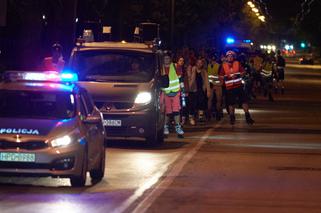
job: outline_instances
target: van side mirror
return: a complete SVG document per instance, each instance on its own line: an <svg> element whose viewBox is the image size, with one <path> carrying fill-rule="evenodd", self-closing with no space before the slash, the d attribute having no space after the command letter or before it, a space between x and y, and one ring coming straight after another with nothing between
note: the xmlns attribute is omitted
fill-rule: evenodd
<svg viewBox="0 0 321 213"><path fill-rule="evenodd" d="M158 86L161 88L165 88L169 87L169 76L167 75L161 75L158 82Z"/></svg>

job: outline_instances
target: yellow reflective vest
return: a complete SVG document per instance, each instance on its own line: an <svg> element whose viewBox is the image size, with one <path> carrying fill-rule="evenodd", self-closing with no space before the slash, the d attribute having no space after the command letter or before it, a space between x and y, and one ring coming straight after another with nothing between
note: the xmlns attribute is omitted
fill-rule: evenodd
<svg viewBox="0 0 321 213"><path fill-rule="evenodd" d="M176 72L175 65L172 63L171 63L168 76L169 76L169 87L163 89L163 91L166 93L164 94L176 93L180 91L180 86L179 77Z"/></svg>
<svg viewBox="0 0 321 213"><path fill-rule="evenodd" d="M213 67L210 63L208 66L208 69L207 70L208 74L209 82L215 85L219 85L220 84L218 72L219 72L219 66L221 66L217 63L215 63Z"/></svg>

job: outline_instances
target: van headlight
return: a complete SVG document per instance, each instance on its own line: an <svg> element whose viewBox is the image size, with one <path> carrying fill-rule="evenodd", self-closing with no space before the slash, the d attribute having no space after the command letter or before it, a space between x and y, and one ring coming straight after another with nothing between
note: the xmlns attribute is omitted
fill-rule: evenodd
<svg viewBox="0 0 321 213"><path fill-rule="evenodd" d="M137 96L135 100L135 104L149 104L151 102L152 98L152 96L150 92L140 92Z"/></svg>
<svg viewBox="0 0 321 213"><path fill-rule="evenodd" d="M53 147L57 147L66 146L72 143L72 139L69 135L65 135L65 136L58 138L55 139L51 141L52 148Z"/></svg>

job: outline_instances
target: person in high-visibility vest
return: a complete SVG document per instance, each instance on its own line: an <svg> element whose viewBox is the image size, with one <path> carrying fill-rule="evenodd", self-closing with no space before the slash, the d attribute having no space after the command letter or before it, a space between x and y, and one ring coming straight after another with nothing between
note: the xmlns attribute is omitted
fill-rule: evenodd
<svg viewBox="0 0 321 213"><path fill-rule="evenodd" d="M43 67L44 71L62 71L64 67L65 63L65 62L62 56L62 47L60 44L56 43L52 46L52 56L50 57L46 57L43 61Z"/></svg>
<svg viewBox="0 0 321 213"><path fill-rule="evenodd" d="M242 77L244 73L244 70L241 65L239 61L236 60L236 54L232 51L228 51L226 54L226 61L222 65L219 75L221 80L224 84L226 88L226 98L228 106L230 118L230 124L233 125L235 124L235 105L240 102L245 113L246 121L249 124L253 124L254 122L250 115L249 110L248 99L245 93L242 81Z"/></svg>
<svg viewBox="0 0 321 213"><path fill-rule="evenodd" d="M169 54L165 54L164 59L164 71L169 78L169 87L161 89L163 90L163 91L165 106L166 117L165 118L164 134L165 136L169 135L169 126L170 118L173 116L175 123L175 129L178 136L178 137L182 138L184 134L180 121L181 99L180 101L181 95L181 87L183 83L180 72L177 72L175 65L172 61L171 57Z"/></svg>
<svg viewBox="0 0 321 213"><path fill-rule="evenodd" d="M210 63L208 65L207 69L208 77L210 85L210 95L208 98L208 116L210 119L212 112L213 98L215 93L216 99L216 111L215 116L217 121L221 120L222 114L222 84L219 78L219 70L221 65L217 62L217 60L215 56L214 56L210 59Z"/></svg>
<svg viewBox="0 0 321 213"><path fill-rule="evenodd" d="M281 90L281 94L284 94L284 88L285 70L286 62L283 56L282 55L280 50L278 50L277 53L276 63L277 83L275 86L275 92L277 93L279 87Z"/></svg>
<svg viewBox="0 0 321 213"><path fill-rule="evenodd" d="M261 79L261 83L262 87L264 90L264 95L266 98L267 96L269 101L274 101L272 94L273 78L273 73L275 73L275 65L274 63L271 55L266 55L262 64Z"/></svg>

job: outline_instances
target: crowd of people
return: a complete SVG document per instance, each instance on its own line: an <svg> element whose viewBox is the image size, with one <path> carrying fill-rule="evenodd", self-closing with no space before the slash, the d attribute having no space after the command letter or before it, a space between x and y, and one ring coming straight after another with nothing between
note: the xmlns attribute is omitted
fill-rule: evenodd
<svg viewBox="0 0 321 213"><path fill-rule="evenodd" d="M194 126L214 119L219 122L223 117L225 108L229 118L230 124L234 125L236 120L235 115L235 107L240 107L244 110L246 123L251 125L255 122L250 113L249 106L249 102L256 99L258 95L262 95L270 101L274 101L273 93L279 93L284 94L285 90L283 82L284 78L285 60L282 55L281 51L266 53L259 51L252 53L237 53L230 50L223 54L218 55L213 52L202 50L197 53L185 47L184 49L177 51L175 55L167 53L164 58L165 67L164 71L169 77L169 87L163 89L166 118L164 129L164 135L167 136L170 131L170 127L174 126L178 137L183 137L184 133L183 126L187 124Z"/></svg>

